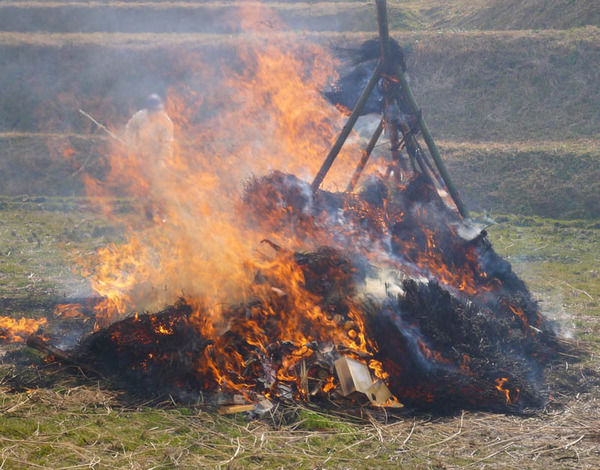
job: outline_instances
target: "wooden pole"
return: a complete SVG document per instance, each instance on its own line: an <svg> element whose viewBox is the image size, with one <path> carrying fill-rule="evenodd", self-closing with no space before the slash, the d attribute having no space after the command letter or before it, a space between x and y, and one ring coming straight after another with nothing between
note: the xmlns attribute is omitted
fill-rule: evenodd
<svg viewBox="0 0 600 470"><path fill-rule="evenodd" d="M428 169L432 176L441 188L445 188L445 184L443 180L439 175L438 171L432 164L429 159L427 155L422 148L419 142L417 140L417 147L418 153Z"/></svg>
<svg viewBox="0 0 600 470"><path fill-rule="evenodd" d="M90 115L84 111L80 109L79 108L79 113L81 114L90 120L98 127L105 131L108 135L117 141L126 146L128 146L125 141L124 141L105 126L96 120Z"/></svg>
<svg viewBox="0 0 600 470"><path fill-rule="evenodd" d="M383 67L383 76L389 78L393 77L394 69L394 62L390 54L389 37L387 14L387 6L386 1L376 0L377 13L378 19L378 29ZM386 126L391 144L393 161L398 162L402 170L406 169L399 150L399 131L393 119L386 119ZM384 116L394 109L399 113L398 105L395 99L391 95L388 89L390 85L384 83L385 105Z"/></svg>
<svg viewBox="0 0 600 470"><path fill-rule="evenodd" d="M445 183L449 193L456 205L459 212L463 218L468 218L469 214L467 208L463 203L440 156L439 151L419 108L416 103L414 96L402 69L397 62L394 62L390 57L388 22L387 21L387 4L386 0L376 0L379 31L383 61L384 63L383 74L388 75L397 79L407 99L411 113L420 118L418 123L428 148L441 176Z"/></svg>
<svg viewBox="0 0 600 470"><path fill-rule="evenodd" d="M382 133L384 128L384 120L382 119L376 129L364 152L360 161L356 168L350 181L346 189L346 192L352 192L358 182L374 148Z"/></svg>
<svg viewBox="0 0 600 470"><path fill-rule="evenodd" d="M381 63L378 62L372 75L356 104L352 112L336 141L328 154L319 171L312 182L311 187L313 193L317 191L324 179L354 126L357 120L365 106L370 95L379 80L382 67Z"/></svg>
<svg viewBox="0 0 600 470"><path fill-rule="evenodd" d="M456 205L459 212L463 218L469 218L469 211L463 203L440 155L439 151L431 134L425 120L422 116L421 110L418 107L411 89L402 70L398 66L398 78L401 86L406 96L412 114L416 116L420 116L418 123L424 138L426 144L451 197Z"/></svg>

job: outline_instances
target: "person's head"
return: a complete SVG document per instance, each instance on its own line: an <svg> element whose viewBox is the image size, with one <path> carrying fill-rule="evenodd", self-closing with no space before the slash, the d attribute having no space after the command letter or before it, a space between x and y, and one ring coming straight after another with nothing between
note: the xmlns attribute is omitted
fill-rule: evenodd
<svg viewBox="0 0 600 470"><path fill-rule="evenodd" d="M163 102L161 98L158 94L150 94L146 99L145 106L149 113L153 113L165 110Z"/></svg>

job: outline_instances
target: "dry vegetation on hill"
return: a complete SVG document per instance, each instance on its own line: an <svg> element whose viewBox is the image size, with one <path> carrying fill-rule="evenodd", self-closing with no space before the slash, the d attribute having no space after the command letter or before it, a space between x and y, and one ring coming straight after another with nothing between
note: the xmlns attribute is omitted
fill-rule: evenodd
<svg viewBox="0 0 600 470"><path fill-rule="evenodd" d="M600 7L597 2L590 0L482 0L475 1L461 0L448 1L429 0L418 2L433 28L500 30L551 29L567 29L583 27L589 25L600 25Z"/></svg>
<svg viewBox="0 0 600 470"><path fill-rule="evenodd" d="M47 31L66 32L70 31L139 32L233 32L239 24L239 7L251 8L255 5L267 4L293 29L303 30L374 31L376 27L371 2L364 0L309 1L305 0L245 1L199 1L195 0L173 1L56 1L46 2L22 0L0 3L0 29L12 31ZM571 29L600 24L600 7L593 0L420 0L396 1L390 0L389 5L391 26L395 29L502 30L555 29Z"/></svg>
<svg viewBox="0 0 600 470"><path fill-rule="evenodd" d="M562 31L468 31L464 32L398 31L394 34L407 51L408 69L417 99L437 140L463 144L465 162L474 161L477 165L457 166L458 177L473 208L561 217L598 216L599 197L593 182L597 180L598 156L584 143L599 137L600 97L597 78L600 74L600 29L593 27L583 29ZM73 139L38 139L33 132L79 134L83 137L71 146L81 152L77 157L82 161L99 148L81 144L89 132L89 125L76 111L81 108L92 110L98 119L120 129L145 94L157 88L163 91L173 84L186 82L187 72L178 59L194 53L200 57L230 53L245 38L240 35L200 34L48 33L0 33L2 73L0 87L5 91L0 98L0 127L5 144L2 149L4 170L0 188L8 194L80 194L81 186L60 153ZM272 41L282 37L325 44L352 45L370 37L372 33L338 32L286 33L261 33L262 40ZM554 148L553 142L572 142L569 152L552 156L544 167L545 151L536 152L534 161L526 144L529 140L537 149ZM511 166L503 167L496 164L505 154L482 153L475 149L486 143L511 146ZM528 178L512 178L510 183L495 184L493 178L502 179L511 167ZM542 188L532 192L529 180L541 176L536 169L545 168ZM588 169L582 176L593 183L580 185L580 178L566 179L565 174L577 175L582 168ZM44 167L52 170L34 183L26 175L38 173ZM501 171L492 178L479 171L478 165ZM564 171L553 173L550 163L558 160ZM573 197L570 187L580 190L580 197ZM52 181L63 180L66 184L56 186ZM20 153L25 148L37 149L33 152ZM16 138L14 132L30 133Z"/></svg>

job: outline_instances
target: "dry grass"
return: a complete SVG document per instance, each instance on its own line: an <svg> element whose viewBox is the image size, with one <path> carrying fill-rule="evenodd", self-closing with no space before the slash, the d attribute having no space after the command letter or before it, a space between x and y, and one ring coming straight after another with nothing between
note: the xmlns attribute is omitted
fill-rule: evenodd
<svg viewBox="0 0 600 470"><path fill-rule="evenodd" d="M248 31L248 24L254 25L250 29L260 31L285 29L301 31L305 30L316 31L377 31L374 4L366 2L277 2L266 5L261 2L249 1L243 2L93 2L86 3L46 2L0 3L0 30L20 32L91 32L144 33L148 32L165 33L215 33L232 34L243 30ZM390 23L394 28L414 29L420 26L410 11L396 4L390 7Z"/></svg>
<svg viewBox="0 0 600 470"><path fill-rule="evenodd" d="M83 1L79 2L67 1L25 1L14 2L0 2L0 8L23 9L39 8L50 9L69 7L69 8L86 10L100 8L128 9L139 10L164 10L178 8L189 10L201 9L206 10L227 8L228 9L238 9L244 7L255 8L269 8L275 10L301 10L310 9L327 13L368 6L372 6L370 1L321 1L317 2L297 1L287 1L289 2L251 0L245 1L182 1ZM394 4L390 1L390 7L395 8Z"/></svg>
<svg viewBox="0 0 600 470"><path fill-rule="evenodd" d="M39 357L24 348L0 346L0 468L355 468L597 468L600 461L600 395L597 386L599 343L597 262L598 236L590 221L565 227L563 221L534 222L527 228L509 222L491 235L502 252L511 257L517 271L531 283L546 312L567 317L584 351L584 363L572 364L571 356L549 373L548 386L555 391L552 408L524 417L467 412L448 417L409 415L394 418L373 412L360 422L353 417L294 406L277 409L271 416L256 420L240 416L221 416L202 406L179 407L170 401L142 403L91 378L43 365ZM409 65L419 100L443 150L461 167L461 161L478 162L466 179L474 182L474 194L487 195L482 169L499 154L518 163L533 155L561 155L575 163L598 155L597 71L600 31L597 27L571 31L469 32L397 31L393 34L409 49ZM43 312L43 304L67 285L82 286L68 271L68 259L73 250L88 250L112 237L94 229L100 223L68 199L29 200L4 198L0 202L4 225L0 231L2 265L0 293L3 308L37 306L21 313ZM512 1L423 0L404 2L398 10L413 13L408 29L524 29L547 26L558 29L594 23L593 2L554 1L551 5L570 8L535 13L542 0ZM200 48L249 40L244 34L0 33L0 45L6 50L101 47L150 51L164 47ZM66 143L77 145L84 161L93 139L71 134L26 135L18 132L2 136L5 168L19 169L15 162L48 162L48 143L56 150ZM256 36L260 39L294 38L327 42L358 43L373 33L329 32L268 33ZM350 9L364 15L366 1L341 7L341 1L311 4L312 14ZM130 2L119 2L128 8L169 8L169 2L159 2L143 7ZM296 2L273 2L283 12L306 7ZM498 192L499 197L524 197L519 190ZM190 2L172 2L179 8L207 8ZM51 5L47 2L19 2L25 8ZM27 238L34 229L43 243ZM514 172L510 164L498 178ZM578 186L575 201L586 191ZM211 2L211 8L219 8L224 2Z"/></svg>
<svg viewBox="0 0 600 470"><path fill-rule="evenodd" d="M276 40L280 38L297 38L301 40L312 40L325 43L329 41L357 43L373 37L376 32L332 31L274 31L246 33L217 34L199 32L195 33L158 33L94 32L90 33L78 32L74 33L44 32L27 33L8 31L0 31L0 46L11 47L29 45L36 46L57 47L85 45L94 45L110 47L169 47L175 45L195 45L199 46L235 44L239 41L266 40ZM466 31L416 31L392 30L391 34L402 44L417 43L424 40L430 40L442 43L451 42L462 43L469 42L475 46L481 41L495 40L499 49L503 46L515 41L532 39L537 42L547 41L567 46L579 42L595 44L600 36L600 29L595 26L566 31L555 29L536 31L521 30L513 31L480 31L476 30Z"/></svg>
<svg viewBox="0 0 600 470"><path fill-rule="evenodd" d="M575 31L434 33L428 32L394 34L407 51L409 72L417 99L437 139L460 141L541 141L584 138L595 139L599 136L600 102L596 78L600 72L600 28L589 28ZM181 82L186 75L181 69L181 59L194 53L211 61L212 55L235 54L234 45L249 38L243 35L167 34L30 34L0 33L0 42L3 46L0 58L4 65L0 86L5 90L0 109L0 129L7 131L32 131L42 124L47 126L50 118L67 133L70 125L81 125L76 106L94 109L96 117L103 121L113 121L129 114L130 109L123 109L136 91L134 84L155 82L169 86L202 86ZM253 37L256 41L287 39L351 45L370 37L369 33L267 33ZM116 97L105 87L109 82L122 93L129 88L133 89L124 97ZM47 99L60 93L61 100ZM47 74L36 73L40 68L48 70ZM165 70L172 70L171 76L165 78ZM26 80L14 80L15 76L25 76Z"/></svg>
<svg viewBox="0 0 600 470"><path fill-rule="evenodd" d="M595 468L600 458L600 404L597 393L560 399L564 404L560 408L525 417L466 412L453 417L437 417L418 415L386 419L382 413L365 411L363 421L298 406L280 407L269 416L258 420L241 416L227 417L206 411L203 407L178 408L167 402L156 404L152 407L123 405L116 393L97 388L79 386L58 391L41 389L19 394L0 393L1 460L5 468L85 468L162 468L166 466L229 468L347 468L400 467L481 468L491 465L495 467L558 468ZM18 428L17 422L30 424Z"/></svg>
<svg viewBox="0 0 600 470"><path fill-rule="evenodd" d="M462 142L439 140L438 145L463 196L471 210L515 213L560 218L587 218L600 217L600 146L597 141L586 139L565 141L509 142ZM83 171L100 176L102 171L103 153L107 140L103 135L68 134L0 133L0 193L10 196L27 194L31 196L56 196L83 195L84 191L80 176ZM73 153L68 160L62 154L69 148ZM56 204L50 199L43 203L50 208ZM15 205L19 203L8 199L3 203ZM386 146L386 139L381 139L380 146Z"/></svg>
<svg viewBox="0 0 600 470"><path fill-rule="evenodd" d="M523 215L562 218L600 218L600 147L596 142L584 140L557 142L501 143L497 142L473 143L440 142L440 147L447 160L450 171L469 207L474 210L515 213Z"/></svg>
<svg viewBox="0 0 600 470"><path fill-rule="evenodd" d="M567 29L581 27L588 25L600 25L600 10L594 1L548 0L480 0L476 1L462 0L441 1L437 0L420 0L418 7L429 21L428 28L435 29L461 29L508 30L539 29Z"/></svg>
<svg viewBox="0 0 600 470"><path fill-rule="evenodd" d="M392 23L409 29L492 30L558 29L568 29L592 25L600 26L600 10L593 1L550 0L416 0L404 2L390 0L388 4ZM103 2L95 1L54 1L42 2L38 1L0 2L0 8L8 8L12 11L42 9L50 13L54 10L68 8L81 11L132 10L140 13L158 11L180 10L190 12L202 10L230 12L242 7L262 7L266 5L275 12L293 17L333 15L363 15L374 8L371 1L346 0L311 2L297 0L260 2L256 1L240 2L212 1L208 2L189 0L191 1L142 1L138 2L116 1ZM372 22L368 26L374 28Z"/></svg>

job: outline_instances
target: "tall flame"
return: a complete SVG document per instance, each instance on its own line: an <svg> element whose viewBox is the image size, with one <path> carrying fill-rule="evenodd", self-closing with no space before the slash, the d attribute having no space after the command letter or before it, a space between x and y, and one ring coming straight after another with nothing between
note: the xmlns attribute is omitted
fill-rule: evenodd
<svg viewBox="0 0 600 470"><path fill-rule="evenodd" d="M235 208L244 180L252 175L265 173L275 168L309 177L315 174L344 118L318 93L334 75L335 61L324 49L314 44L297 45L289 40L274 42L249 37L248 42L237 47L236 55L220 65L224 81L215 84L210 72L215 66L192 54L183 58L200 83L197 89L173 87L169 90L166 109L175 125L177 146L168 160L156 161L116 141L108 157L108 173L104 181L86 178L87 189L104 211L128 227L126 244L110 244L82 262L83 272L91 281L93 289L106 300L96 307L98 327L107 325L135 309L154 309L173 302L180 296L197 299L203 306L244 301L250 293L253 276L250 262L260 241L268 234L245 222ZM352 159L341 157L328 178L327 184L345 185ZM138 205L135 214L118 214L113 205L115 194L130 196ZM267 7L251 9L257 21L247 21L248 27L260 29L271 12ZM210 308L214 317L207 320L208 330L220 321L218 308ZM151 207L153 221L144 220L144 210ZM300 247L292 240L286 240L286 248L294 249ZM345 151L350 155L360 155L350 147ZM269 24L282 25L274 20Z"/></svg>

